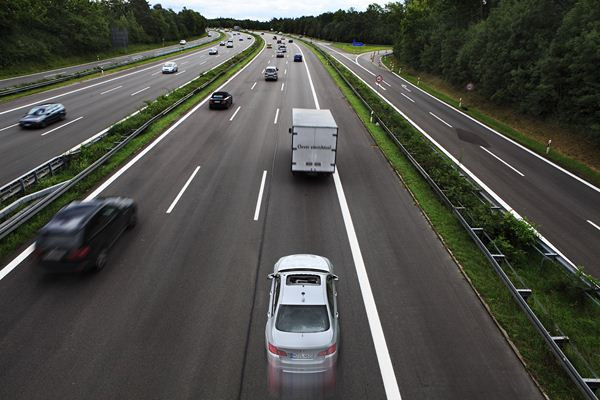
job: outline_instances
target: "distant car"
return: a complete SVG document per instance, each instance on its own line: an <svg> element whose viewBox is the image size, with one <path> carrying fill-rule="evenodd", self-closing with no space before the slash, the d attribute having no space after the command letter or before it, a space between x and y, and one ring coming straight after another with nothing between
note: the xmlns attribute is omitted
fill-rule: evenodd
<svg viewBox="0 0 600 400"><path fill-rule="evenodd" d="M242 41L243 41L243 38L241 37L237 40Z"/></svg>
<svg viewBox="0 0 600 400"><path fill-rule="evenodd" d="M261 35L264 35L264 32L261 32Z"/></svg>
<svg viewBox="0 0 600 400"><path fill-rule="evenodd" d="M338 321L338 312L336 282L338 278L334 273L332 263L325 257L307 254L297 254L280 258L275 265L273 273L268 275L271 285L265 332L265 344L269 370L269 379L283 379L282 375L299 374L299 378L307 374L334 373L339 351L338 345L340 333Z"/></svg>
<svg viewBox="0 0 600 400"><path fill-rule="evenodd" d="M269 49L273 48L272 47L272 44L271 43L267 43L266 47Z"/></svg>
<svg viewBox="0 0 600 400"><path fill-rule="evenodd" d="M282 58L284 57L284 53L280 50L277 50L276 55L277 58Z"/></svg>
<svg viewBox="0 0 600 400"><path fill-rule="evenodd" d="M288 52L287 51L287 49L285 45L280 45L278 49L282 51L284 53Z"/></svg>
<svg viewBox="0 0 600 400"><path fill-rule="evenodd" d="M264 76L266 81L270 80L274 80L277 81L278 79L278 68L274 66L267 66L264 71Z"/></svg>
<svg viewBox="0 0 600 400"><path fill-rule="evenodd" d="M214 47L212 48L210 48L208 54L211 55L217 55L218 53L218 49Z"/></svg>
<svg viewBox="0 0 600 400"><path fill-rule="evenodd" d="M295 62L301 62L303 61L302 56L302 54L295 54L293 60Z"/></svg>
<svg viewBox="0 0 600 400"><path fill-rule="evenodd" d="M183 46L184 44L185 46L187 42L185 41L187 40L180 40L179 44Z"/></svg>
<svg viewBox="0 0 600 400"><path fill-rule="evenodd" d="M279 44L283 43L282 42L279 38L276 43Z"/></svg>
<svg viewBox="0 0 600 400"><path fill-rule="evenodd" d="M107 197L84 202L76 201L71 203L60 210L38 233L35 244L35 252L39 264L46 272L73 272L89 270L102 270L106 264L109 250L123 232L127 229L134 227L137 221L137 207L133 199L121 197Z"/></svg>
<svg viewBox="0 0 600 400"><path fill-rule="evenodd" d="M219 44L219 46L225 46L226 44L226 42L225 41L221 41Z"/></svg>
<svg viewBox="0 0 600 400"><path fill-rule="evenodd" d="M249 36L246 38L249 40L251 40L251 37Z"/></svg>
<svg viewBox="0 0 600 400"><path fill-rule="evenodd" d="M176 63L171 61L165 63L162 68L162 72L163 74L168 73L174 73L178 71L178 67Z"/></svg>
<svg viewBox="0 0 600 400"><path fill-rule="evenodd" d="M231 48L235 47L233 45L233 41L228 41L227 44L226 48L227 46L227 48Z"/></svg>
<svg viewBox="0 0 600 400"><path fill-rule="evenodd" d="M289 43L293 43L293 39L289 39L288 42Z"/></svg>
<svg viewBox="0 0 600 400"><path fill-rule="evenodd" d="M209 100L209 109L222 108L229 108L233 103L233 99L231 94L227 92L222 91L218 91L213 93Z"/></svg>
<svg viewBox="0 0 600 400"><path fill-rule="evenodd" d="M273 36L273 40L276 40L277 38L277 36Z"/></svg>
<svg viewBox="0 0 600 400"><path fill-rule="evenodd" d="M63 120L66 116L66 109L61 103L51 103L45 104L34 107L24 116L18 121L21 128L39 127L44 128L49 124L56 121Z"/></svg>

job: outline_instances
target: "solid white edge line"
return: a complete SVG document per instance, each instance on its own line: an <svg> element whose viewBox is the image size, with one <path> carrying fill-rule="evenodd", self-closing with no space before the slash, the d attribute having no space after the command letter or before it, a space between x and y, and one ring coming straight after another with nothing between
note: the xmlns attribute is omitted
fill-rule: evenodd
<svg viewBox="0 0 600 400"><path fill-rule="evenodd" d="M19 125L19 123L17 123L12 125L11 125L4 128L1 128L0 131L3 131L8 129Z"/></svg>
<svg viewBox="0 0 600 400"><path fill-rule="evenodd" d="M401 93L401 95L408 99L410 101L414 103L416 102L411 98L403 93Z"/></svg>
<svg viewBox="0 0 600 400"><path fill-rule="evenodd" d="M543 157L530 149L490 127L484 124L484 123L457 109L451 105L439 99L420 88L414 85L396 73L391 71L393 75L432 98L442 104L443 104L452 110L460 114L488 130L537 158L564 173L595 191L600 193L600 188L595 186L591 183L578 176L549 160ZM408 90L410 89L404 88Z"/></svg>
<svg viewBox="0 0 600 400"><path fill-rule="evenodd" d="M274 124L278 124L277 123L279 112L279 107L278 109L277 107L275 116L274 120Z"/></svg>
<svg viewBox="0 0 600 400"><path fill-rule="evenodd" d="M105 94L113 91L123 87L122 85L115 87L100 93L100 95L104 95Z"/></svg>
<svg viewBox="0 0 600 400"><path fill-rule="evenodd" d="M310 72L308 67L308 63L306 61L303 63L307 72L312 93L315 104L315 109L320 109L319 103L316 94L314 86ZM295 42L294 44L298 49L299 50L303 60L307 59L306 58L301 48Z"/></svg>
<svg viewBox="0 0 600 400"><path fill-rule="evenodd" d="M157 145L175 129L207 102L210 97L210 95L205 98L163 133L146 147L125 165L112 175L83 200L88 201L96 197L142 158ZM36 245L32 244L17 256L4 267L0 271L0 280L4 278L9 273L32 253ZM264 50L264 45L260 52L249 62L219 87L214 91L219 91L228 84L255 61ZM223 63L227 61L226 59Z"/></svg>
<svg viewBox="0 0 600 400"><path fill-rule="evenodd" d="M230 121L232 121L235 117L241 108L241 106L238 106L238 107L233 114L229 120Z"/></svg>
<svg viewBox="0 0 600 400"><path fill-rule="evenodd" d="M251 88L250 90L253 90L257 83L258 82L254 82L254 83Z"/></svg>
<svg viewBox="0 0 600 400"><path fill-rule="evenodd" d="M62 125L46 132L42 133L41 136L44 136L55 131L73 123L83 118L83 116L81 116L77 118Z"/></svg>
<svg viewBox="0 0 600 400"><path fill-rule="evenodd" d="M264 170L262 176L257 202L254 215L254 221L257 221L259 217L260 213L261 206L264 188L266 180L267 172L268 171Z"/></svg>
<svg viewBox="0 0 600 400"><path fill-rule="evenodd" d="M132 96L136 95L150 88L152 86L147 86L149 87L146 87L142 89L131 94L129 95Z"/></svg>
<svg viewBox="0 0 600 400"><path fill-rule="evenodd" d="M428 113L433 116L433 117L437 119L441 122L448 126L448 127L453 128L452 125L451 125L433 113L431 112Z"/></svg>
<svg viewBox="0 0 600 400"><path fill-rule="evenodd" d="M600 226L596 224L590 220L586 220L587 222L597 229L600 230Z"/></svg>
<svg viewBox="0 0 600 400"><path fill-rule="evenodd" d="M386 394L387 400L401 400L401 396L392 363L375 302L369 282L364 261L352 220L337 167L336 167L333 175L336 191L338 198L347 235L349 242L363 300L380 370ZM316 108L320 109L318 101L310 73L308 74L309 80ZM305 66L308 73L307 60L302 53Z"/></svg>
<svg viewBox="0 0 600 400"><path fill-rule="evenodd" d="M499 204L516 218L520 220L523 220L522 216L517 212L497 194L493 191L480 179L449 152L424 130L384 96L372 87L361 77L349 68L345 66L348 70L384 101L397 112L422 134L441 151L456 165L474 181ZM540 240L554 252L571 265L572 268L579 270L579 268L556 247L535 229L536 228L531 227Z"/></svg>
<svg viewBox="0 0 600 400"><path fill-rule="evenodd" d="M166 214L170 214L171 212L174 208L191 182L199 170L201 166L197 166L193 172L179 192L169 207L166 212Z"/></svg>
<svg viewBox="0 0 600 400"><path fill-rule="evenodd" d="M524 177L524 174L523 174L518 170L502 159L498 156L493 153L484 147L482 146L480 146L481 149L485 151L489 154L508 167L521 176Z"/></svg>

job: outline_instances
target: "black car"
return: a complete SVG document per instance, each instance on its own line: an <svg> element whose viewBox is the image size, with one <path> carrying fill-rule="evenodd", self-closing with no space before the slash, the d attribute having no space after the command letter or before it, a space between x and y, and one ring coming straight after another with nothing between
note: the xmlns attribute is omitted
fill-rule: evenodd
<svg viewBox="0 0 600 400"><path fill-rule="evenodd" d="M54 104L46 104L37 106L33 108L23 117L19 120L19 124L22 128L37 127L45 128L50 123L64 119L66 115L66 109L62 104L56 103Z"/></svg>
<svg viewBox="0 0 600 400"><path fill-rule="evenodd" d="M209 109L222 108L229 108L233 104L233 100L232 95L227 92L221 91L213 93L209 100Z"/></svg>
<svg viewBox="0 0 600 400"><path fill-rule="evenodd" d="M293 43L293 39L289 39L288 42L289 43Z"/></svg>
<svg viewBox="0 0 600 400"><path fill-rule="evenodd" d="M294 57L293 61L296 62L302 62L302 54L295 54Z"/></svg>
<svg viewBox="0 0 600 400"><path fill-rule="evenodd" d="M105 267L109 249L126 229L134 227L137 220L137 207L133 199L121 197L108 197L83 202L77 201L73 202L61 209L38 233L35 244L35 252L40 266L47 272L72 272L93 270L98 271Z"/></svg>

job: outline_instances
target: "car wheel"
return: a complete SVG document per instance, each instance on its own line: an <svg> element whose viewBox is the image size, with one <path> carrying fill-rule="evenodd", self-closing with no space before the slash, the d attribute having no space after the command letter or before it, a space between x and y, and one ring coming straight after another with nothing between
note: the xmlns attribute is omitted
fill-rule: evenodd
<svg viewBox="0 0 600 400"><path fill-rule="evenodd" d="M101 271L106 265L108 256L108 252L106 248L103 248L99 253L96 258L94 268L95 271Z"/></svg>
<svg viewBox="0 0 600 400"><path fill-rule="evenodd" d="M130 216L129 219L127 226L127 229L131 229L134 228L137 223L137 212L135 211L133 211Z"/></svg>

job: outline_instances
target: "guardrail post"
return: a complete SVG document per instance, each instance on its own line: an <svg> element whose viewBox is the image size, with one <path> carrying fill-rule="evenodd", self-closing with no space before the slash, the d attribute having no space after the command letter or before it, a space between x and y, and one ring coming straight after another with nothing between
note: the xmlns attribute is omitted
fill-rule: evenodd
<svg viewBox="0 0 600 400"><path fill-rule="evenodd" d="M24 179L21 179L19 180L21 191L25 191L25 184Z"/></svg>

